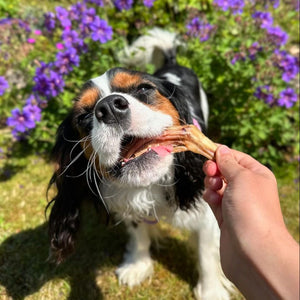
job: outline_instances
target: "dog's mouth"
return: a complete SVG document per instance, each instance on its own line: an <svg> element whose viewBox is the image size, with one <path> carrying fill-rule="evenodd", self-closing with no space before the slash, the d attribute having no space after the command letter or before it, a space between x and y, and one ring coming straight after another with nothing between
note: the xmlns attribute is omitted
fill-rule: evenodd
<svg viewBox="0 0 300 300"><path fill-rule="evenodd" d="M151 137L141 138L130 136L124 136L121 146L122 147L120 163L121 163L121 166L125 166L129 162L133 161L136 159L148 154L152 152L156 153L160 157L164 157L173 152L173 147L171 142L166 138L161 136L157 137Z"/></svg>

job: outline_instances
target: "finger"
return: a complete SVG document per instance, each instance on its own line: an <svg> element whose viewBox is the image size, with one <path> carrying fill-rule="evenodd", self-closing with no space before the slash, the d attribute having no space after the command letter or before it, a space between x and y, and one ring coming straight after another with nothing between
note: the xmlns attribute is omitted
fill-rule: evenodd
<svg viewBox="0 0 300 300"><path fill-rule="evenodd" d="M213 160L209 160L207 161L206 161L203 167L203 170L206 175L211 177L214 176L220 175L220 173L217 165L216 162L212 161Z"/></svg>
<svg viewBox="0 0 300 300"><path fill-rule="evenodd" d="M221 201L222 196L217 192L208 188L208 189L205 190L203 194L203 198L208 204L213 205L219 205Z"/></svg>
<svg viewBox="0 0 300 300"><path fill-rule="evenodd" d="M220 190L223 186L223 181L221 177L216 176L212 177L206 176L204 182L206 188L217 191L218 190Z"/></svg>
<svg viewBox="0 0 300 300"><path fill-rule="evenodd" d="M262 169L268 169L255 159L249 155L245 153L238 151L239 150L230 149L230 150L238 164L247 169L254 171L259 171L259 173Z"/></svg>
<svg viewBox="0 0 300 300"><path fill-rule="evenodd" d="M221 173L224 177L227 182L232 180L243 168L238 162L235 157L232 151L226 146L222 145L217 148L216 153L216 161L219 169Z"/></svg>

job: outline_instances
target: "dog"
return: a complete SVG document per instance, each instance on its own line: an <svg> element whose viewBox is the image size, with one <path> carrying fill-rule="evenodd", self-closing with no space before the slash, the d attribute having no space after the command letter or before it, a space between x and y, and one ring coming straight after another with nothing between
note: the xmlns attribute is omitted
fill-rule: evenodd
<svg viewBox="0 0 300 300"><path fill-rule="evenodd" d="M79 215L81 200L88 197L101 202L108 213L114 215L115 220L126 224L130 237L124 261L116 271L120 283L131 287L139 284L153 274L153 263L151 259L149 249L151 241L150 234L162 219L177 227L189 229L193 234L198 256L199 281L194 289L196 299L230 299L231 285L222 272L219 254L219 228L211 210L201 197L204 188L202 167L205 160L202 156L188 151L174 154L165 146L160 145L157 139L168 126L195 123L204 133L207 129L208 115L208 104L206 96L196 75L192 70L177 64L176 59L177 38L175 34L156 28L139 38L122 53L123 63L139 66L152 62L159 68L153 75L143 72L118 67L108 70L104 74L85 83L69 114L59 127L53 153L56 169L48 186L55 184L57 188L57 193L49 204L51 211L49 218L49 233L53 255L59 263L74 249L75 235L79 227Z"/></svg>

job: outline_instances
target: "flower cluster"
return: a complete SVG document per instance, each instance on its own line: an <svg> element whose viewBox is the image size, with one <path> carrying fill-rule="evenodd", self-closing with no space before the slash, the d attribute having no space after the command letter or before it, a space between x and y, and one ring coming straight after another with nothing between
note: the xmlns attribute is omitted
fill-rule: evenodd
<svg viewBox="0 0 300 300"><path fill-rule="evenodd" d="M275 46L282 46L287 43L288 37L288 36L286 32L282 30L279 26L274 27L273 24L273 19L270 13L268 12L256 11L252 16L256 23L262 28L266 30L266 33L268 41Z"/></svg>
<svg viewBox="0 0 300 300"><path fill-rule="evenodd" d="M0 76L0 96L2 96L5 92L5 90L9 88L9 85L5 78L2 76Z"/></svg>
<svg viewBox="0 0 300 300"><path fill-rule="evenodd" d="M284 31L278 26L274 27L268 27L267 30L267 37L270 43L276 46L281 46L285 45L288 39L288 34Z"/></svg>
<svg viewBox="0 0 300 300"><path fill-rule="evenodd" d="M291 55L286 52L287 51L275 49L273 57L274 65L278 67L283 72L282 75L282 80L286 82L289 82L296 77L299 72L299 62L298 58Z"/></svg>
<svg viewBox="0 0 300 300"><path fill-rule="evenodd" d="M214 4L221 8L224 12L225 11L229 10L233 12L233 14L239 14L243 12L243 7L244 9L245 4L244 0L214 0Z"/></svg>
<svg viewBox="0 0 300 300"><path fill-rule="evenodd" d="M194 18L186 25L188 35L199 38L201 42L208 40L214 28L214 26L204 21L200 20L199 16L195 18Z"/></svg>
<svg viewBox="0 0 300 300"><path fill-rule="evenodd" d="M154 4L155 0L143 0L143 3L146 7L151 8Z"/></svg>
<svg viewBox="0 0 300 300"><path fill-rule="evenodd" d="M114 4L118 10L127 10L131 9L133 4L133 0L115 0L114 3Z"/></svg>
<svg viewBox="0 0 300 300"><path fill-rule="evenodd" d="M299 72L299 62L297 58L289 54L285 51L278 49L282 46L285 45L288 39L288 34L284 31L278 26L273 26L273 19L270 13L261 11L257 11L251 15L258 26L266 31L266 37L267 41L271 47L275 48L271 60L275 66L279 68L282 72L282 81L289 82L296 77ZM279 93L278 99L270 93L270 86L264 86L262 87L258 87L254 95L258 98L265 101L268 105L276 105L288 108L292 107L297 100L297 96L295 92L292 88L288 87ZM273 7L276 8L279 6L279 0L272 0Z"/></svg>
<svg viewBox="0 0 300 300"><path fill-rule="evenodd" d="M252 18L254 18L254 19L261 28L266 28L271 27L273 23L273 19L270 13L268 12L256 11L256 12L252 14Z"/></svg>
<svg viewBox="0 0 300 300"><path fill-rule="evenodd" d="M258 98L259 99L263 100L263 101L271 106L272 105L276 102L275 101L273 94L271 92L271 87L269 85L265 85L263 86L257 87L256 92L255 90L254 96Z"/></svg>
<svg viewBox="0 0 300 300"><path fill-rule="evenodd" d="M233 57L231 59L231 64L234 64L238 61L245 61L248 56L251 60L255 60L258 53L263 51L262 44L267 44L265 48L274 49L269 59L274 65L282 71L282 81L289 82L294 79L295 79L299 72L299 62L297 58L280 49L281 47L285 45L288 39L288 34L278 26L273 26L273 18L270 12L260 11L256 11L251 15L256 25L265 31L265 37L262 41L253 43L247 50L245 46L242 46L240 52L233 53ZM288 108L292 107L297 100L297 96L294 90L289 87L281 91L277 97L272 94L273 88L269 85L258 86L254 94L257 98L262 100L270 106L276 105ZM215 0L214 3L225 11L230 9L235 13L239 12L240 13L243 6L243 1L231 1ZM271 3L275 9L279 6L279 1L274 0L270 0L270 5ZM237 8L240 3L240 11L232 10ZM251 2L255 5L255 0Z"/></svg>
<svg viewBox="0 0 300 300"><path fill-rule="evenodd" d="M277 102L278 105L281 106L288 108L292 107L295 103L297 100L297 95L293 89L291 88L286 88L286 89L280 92L278 101Z"/></svg>
<svg viewBox="0 0 300 300"><path fill-rule="evenodd" d="M22 136L19 134L28 132L28 130L32 129L36 126L36 122L39 122L41 119L41 109L36 105L30 104L32 103L27 103L23 108L23 110L16 108L12 110L12 116L7 119L7 125L13 127L12 133L13 135L16 139L20 139Z"/></svg>
<svg viewBox="0 0 300 300"><path fill-rule="evenodd" d="M35 83L34 88L33 86L33 91L37 93L38 95L43 96L48 99L55 97L63 90L65 83L61 74L55 70L54 69L54 64L51 63L47 64L43 62L41 62L41 67L37 68L36 70L36 74L33 79Z"/></svg>
<svg viewBox="0 0 300 300"><path fill-rule="evenodd" d="M204 44L203 48L209 48L224 32L224 40L233 42L220 46L223 52L218 49L219 44L215 43L213 48L222 60L222 53L225 53L225 61L233 72L241 70L243 62L250 63L253 68L250 73L254 70L259 71L258 76L253 78L255 92L254 96L271 106L277 105L286 108L292 107L297 100L296 92L291 86L299 72L299 62L297 58L284 51L283 47L288 39L287 33L273 23L273 18L271 13L263 10L269 6L279 7L279 0L265 0L262 5L259 0L214 0L213 3L219 18L204 16L204 11L189 10L189 18L186 22L186 31L188 36L198 39L202 42L209 41ZM97 13L105 8L99 8L109 3L109 9L103 15L108 16L113 12L120 16L135 5L141 3L148 8L153 7L155 0L115 0L111 1L101 0L78 0L81 1L68 7L57 6L53 12L44 13L44 26L41 31L31 29L27 23L16 19L6 19L0 20L0 24L6 25L12 22L17 22L27 33L25 41L31 44L30 49L34 46L36 36L43 34L47 38L52 39L52 44L56 46L53 61L45 61L34 62L38 65L32 79L32 93L25 103L23 107L14 109L6 123L13 128L13 134L16 138L20 138L28 133L41 119L42 110L48 106L49 101L63 92L67 81L67 77L75 68L80 66L82 55L88 51L96 51L94 45L106 43L112 39L113 30L106 19L102 19ZM227 17L231 19L230 27L241 24L241 29L248 25L250 30L240 30L237 26L228 30L228 26L223 27L228 31L222 32L222 23ZM4 77L0 75L0 96L8 89L8 84ZM241 32L251 32L252 29L259 30L259 34L246 37L242 39L237 35ZM274 73L277 77L276 81L281 87L279 91L270 79ZM127 33L123 28L117 28L118 32ZM231 15L242 14L232 17ZM247 13L247 17L242 19ZM114 5L114 9L110 5Z"/></svg>
<svg viewBox="0 0 300 300"><path fill-rule="evenodd" d="M47 63L41 61L40 65L37 69L33 78L34 84L33 89L34 95L28 98L25 105L22 110L17 108L12 111L12 116L7 119L7 125L13 127L13 134L17 139L36 126L36 122L40 121L41 108L45 107L50 99L56 97L63 91L65 84L64 76L70 73L74 67L79 66L80 60L80 54L87 51L87 46L84 41L85 38L90 38L95 42L105 43L112 39L112 29L105 20L100 19L96 14L95 8L88 8L85 4L89 2L103 7L103 1L95 0L86 0L83 2L79 2L73 5L68 9L59 6L55 8L55 13L51 12L44 14L44 26L48 34L52 34L58 26L62 29L61 42L56 44L57 52L55 61ZM29 39L28 43L34 43L35 39ZM32 97L34 97L36 103L32 104ZM36 31L34 33L40 36L41 32ZM3 82L3 91L4 89L4 80Z"/></svg>
<svg viewBox="0 0 300 300"><path fill-rule="evenodd" d="M291 108L297 101L298 98L296 93L293 89L289 87L283 90L279 93L278 98L275 97L271 91L271 87L268 85L264 85L266 86L261 86L257 88L255 93L254 94L258 99L263 100L267 105L271 106L275 105L287 108Z"/></svg>

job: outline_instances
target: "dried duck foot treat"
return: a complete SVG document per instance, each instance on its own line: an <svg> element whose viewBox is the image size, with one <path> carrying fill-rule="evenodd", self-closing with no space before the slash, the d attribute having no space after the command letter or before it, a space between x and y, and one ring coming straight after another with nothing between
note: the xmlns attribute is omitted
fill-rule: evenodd
<svg viewBox="0 0 300 300"><path fill-rule="evenodd" d="M218 146L207 137L199 130L197 126L193 125L184 125L182 126L175 126L169 127L164 131L163 135L158 138L162 141L160 144L168 145L172 145L172 149L171 152L174 153L187 151L191 151L202 155L209 159L213 160L214 158L215 152Z"/></svg>
<svg viewBox="0 0 300 300"><path fill-rule="evenodd" d="M217 148L217 145L205 136L201 131L197 125L184 125L182 126L173 126L166 128L162 135L155 137L142 138L130 137L125 142L121 156L120 162L122 167L134 160L149 153L154 152L162 158L170 153L175 153L187 151L191 151L202 155L209 159L214 159L214 155Z"/></svg>

